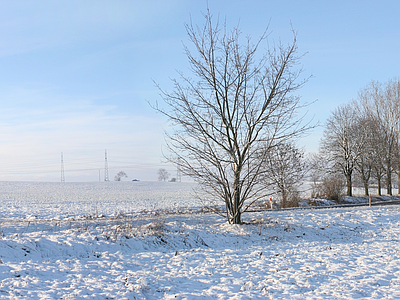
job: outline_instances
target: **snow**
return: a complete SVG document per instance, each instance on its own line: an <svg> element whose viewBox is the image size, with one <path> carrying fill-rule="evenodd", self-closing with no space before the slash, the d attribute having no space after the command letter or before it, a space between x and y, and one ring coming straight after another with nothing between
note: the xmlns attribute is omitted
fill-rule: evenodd
<svg viewBox="0 0 400 300"><path fill-rule="evenodd" d="M1 201L0 218L4 220L21 219L57 219L80 218L102 214L110 216L121 213L126 214L138 213L145 210L150 211L169 209L185 209L199 206L199 202L190 195L195 185L192 183L145 182L112 182L68 183L26 182L0 182L0 197Z"/></svg>
<svg viewBox="0 0 400 300"><path fill-rule="evenodd" d="M121 182L75 184L13 183L1 183L0 280L0 298L11 299L245 299L400 299L400 206L340 208L257 212L244 215L245 225L228 225L224 219L214 214L198 213L199 204L189 193L194 184L170 183ZM154 207L188 212L192 208L195 213L155 214ZM115 212L125 211L124 217L110 218ZM95 209L105 217L97 219L94 214Z"/></svg>

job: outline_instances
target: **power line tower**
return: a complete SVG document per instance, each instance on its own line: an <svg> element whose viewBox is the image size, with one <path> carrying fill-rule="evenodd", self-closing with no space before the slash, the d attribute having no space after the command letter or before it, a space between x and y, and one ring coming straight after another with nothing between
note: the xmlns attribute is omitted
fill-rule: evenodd
<svg viewBox="0 0 400 300"><path fill-rule="evenodd" d="M107 152L107 150L105 150L105 168L104 181L109 181L108 168Z"/></svg>
<svg viewBox="0 0 400 300"><path fill-rule="evenodd" d="M63 156L63 152L61 152L61 182L65 182L64 166Z"/></svg>
<svg viewBox="0 0 400 300"><path fill-rule="evenodd" d="M177 179L176 177L177 182L181 182L181 179L182 173L180 169L180 162L181 162L179 158L178 162L177 171Z"/></svg>

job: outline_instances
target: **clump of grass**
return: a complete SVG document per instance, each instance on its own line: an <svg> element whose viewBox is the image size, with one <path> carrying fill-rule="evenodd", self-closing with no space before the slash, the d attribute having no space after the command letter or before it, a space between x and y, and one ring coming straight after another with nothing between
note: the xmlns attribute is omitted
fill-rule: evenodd
<svg viewBox="0 0 400 300"><path fill-rule="evenodd" d="M165 225L165 221L161 219L157 219L147 224L142 224L138 226L133 226L132 221L121 222L117 222L115 225L107 226L102 230L102 234L106 240L116 241L121 238L125 238L128 239L136 237L153 236L161 237L164 235Z"/></svg>
<svg viewBox="0 0 400 300"><path fill-rule="evenodd" d="M160 237L160 236L164 235L165 225L165 221L161 219L156 219L156 220L150 223L143 225L138 228L140 233L141 233L144 235L149 235L156 236Z"/></svg>

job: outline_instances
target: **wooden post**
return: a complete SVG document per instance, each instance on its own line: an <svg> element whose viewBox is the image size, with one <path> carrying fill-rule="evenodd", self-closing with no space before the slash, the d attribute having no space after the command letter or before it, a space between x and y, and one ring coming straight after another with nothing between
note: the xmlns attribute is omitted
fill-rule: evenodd
<svg viewBox="0 0 400 300"><path fill-rule="evenodd" d="M371 207L372 197L370 193L369 198L369 207Z"/></svg>

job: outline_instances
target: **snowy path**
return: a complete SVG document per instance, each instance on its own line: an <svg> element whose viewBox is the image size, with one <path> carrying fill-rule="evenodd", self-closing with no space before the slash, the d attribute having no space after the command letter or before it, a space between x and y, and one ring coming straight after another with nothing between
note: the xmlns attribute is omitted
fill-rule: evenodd
<svg viewBox="0 0 400 300"><path fill-rule="evenodd" d="M41 223L29 222L3 222L0 243L0 298L22 299L31 297L45 299L258 299L366 299L400 299L400 206L395 206L365 208L346 208L306 211L287 211L247 214L247 220L251 225L230 226L217 216L207 214L154 216L147 219L132 219L111 221L63 222L57 221Z"/></svg>

